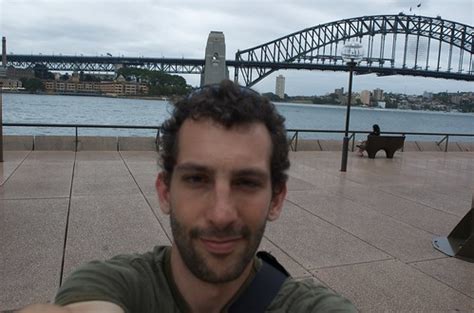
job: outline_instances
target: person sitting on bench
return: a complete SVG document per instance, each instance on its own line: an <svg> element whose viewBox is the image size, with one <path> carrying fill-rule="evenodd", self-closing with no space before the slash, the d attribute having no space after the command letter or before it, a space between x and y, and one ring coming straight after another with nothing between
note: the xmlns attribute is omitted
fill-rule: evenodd
<svg viewBox="0 0 474 313"><path fill-rule="evenodd" d="M358 153L359 156L363 157L363 153L366 149L367 145L367 139L366 141L362 141L359 145L356 146L359 148ZM369 136L380 136L380 128L378 124L374 124L372 127L373 127L373 131L369 133L368 137Z"/></svg>

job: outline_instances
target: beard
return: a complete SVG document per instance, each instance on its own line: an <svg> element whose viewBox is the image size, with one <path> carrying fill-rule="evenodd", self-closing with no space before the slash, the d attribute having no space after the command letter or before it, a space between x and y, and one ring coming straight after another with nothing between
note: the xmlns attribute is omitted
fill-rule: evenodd
<svg viewBox="0 0 474 313"><path fill-rule="evenodd" d="M253 259L263 236L266 225L266 219L253 232L247 225L239 228L231 225L221 229L212 226L205 228L194 228L188 229L177 219L173 209L171 209L170 219L172 232L174 240L183 261L194 276L203 281L210 283L224 283L232 281L241 276L247 266ZM210 256L206 256L204 252L198 250L193 242L202 236L206 236L218 238L223 238L236 236L240 236L246 244L243 251L236 251L230 257L233 258L229 260L227 256L223 257L221 261L226 263L225 270L220 271L217 267L211 265L209 260Z"/></svg>

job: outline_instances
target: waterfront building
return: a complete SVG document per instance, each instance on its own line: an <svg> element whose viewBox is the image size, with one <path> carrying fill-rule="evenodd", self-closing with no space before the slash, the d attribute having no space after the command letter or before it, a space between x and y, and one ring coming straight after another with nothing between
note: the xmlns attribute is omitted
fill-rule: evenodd
<svg viewBox="0 0 474 313"><path fill-rule="evenodd" d="M284 99L285 95L285 77L282 75L280 75L276 77L276 82L275 93L280 99Z"/></svg>
<svg viewBox="0 0 474 313"><path fill-rule="evenodd" d="M376 88L373 92L372 100L373 99L375 101L383 101L384 99L384 91L382 89Z"/></svg>
<svg viewBox="0 0 474 313"><path fill-rule="evenodd" d="M93 93L100 94L100 93L113 96L136 95L144 95L148 94L148 86L143 83L120 81L85 82L76 82L71 80L65 81L45 80L43 82L47 93L84 93L91 94Z"/></svg>
<svg viewBox="0 0 474 313"><path fill-rule="evenodd" d="M34 70L32 69L28 69L16 68L12 66L10 66L6 68L6 76L11 79L15 79L26 78L28 79L33 78L35 77Z"/></svg>
<svg viewBox="0 0 474 313"><path fill-rule="evenodd" d="M23 87L21 81L16 79L4 78L0 77L0 83L2 83L2 89L7 90L18 90L23 89Z"/></svg>
<svg viewBox="0 0 474 313"><path fill-rule="evenodd" d="M432 100L433 94L434 93L430 92L424 91L423 96L423 98L428 100Z"/></svg>
<svg viewBox="0 0 474 313"><path fill-rule="evenodd" d="M371 96L371 92L368 90L364 90L360 92L360 99L363 105L369 106L370 104Z"/></svg>

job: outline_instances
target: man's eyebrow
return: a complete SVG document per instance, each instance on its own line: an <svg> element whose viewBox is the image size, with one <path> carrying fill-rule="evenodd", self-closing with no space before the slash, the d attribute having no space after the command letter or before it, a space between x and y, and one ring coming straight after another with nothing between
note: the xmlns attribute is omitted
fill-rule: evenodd
<svg viewBox="0 0 474 313"><path fill-rule="evenodd" d="M236 170L233 174L237 176L252 176L254 177L266 179L269 175L270 174L266 171L259 168L243 168L245 169Z"/></svg>
<svg viewBox="0 0 474 313"><path fill-rule="evenodd" d="M210 169L206 166L194 163L181 163L183 164L176 165L175 170L178 171L194 171L201 172L210 171Z"/></svg>
<svg viewBox="0 0 474 313"><path fill-rule="evenodd" d="M265 179L269 176L268 172L259 168L251 167L246 168L238 169L232 172L232 175L239 176L251 176ZM188 163L183 163L175 166L175 171L182 172L192 171L195 172L213 172L213 170L207 166L195 163L190 162Z"/></svg>

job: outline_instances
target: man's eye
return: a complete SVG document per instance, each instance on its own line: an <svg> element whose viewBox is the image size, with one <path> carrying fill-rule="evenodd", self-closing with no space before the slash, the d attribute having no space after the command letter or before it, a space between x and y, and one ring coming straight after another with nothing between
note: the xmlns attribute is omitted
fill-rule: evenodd
<svg viewBox="0 0 474 313"><path fill-rule="evenodd" d="M235 185L242 187L251 188L257 188L261 186L262 185L260 181L252 179L243 179L245 178L236 180Z"/></svg>
<svg viewBox="0 0 474 313"><path fill-rule="evenodd" d="M190 184L201 184L206 182L207 180L205 176L201 175L187 175L183 177L183 179L184 181Z"/></svg>

